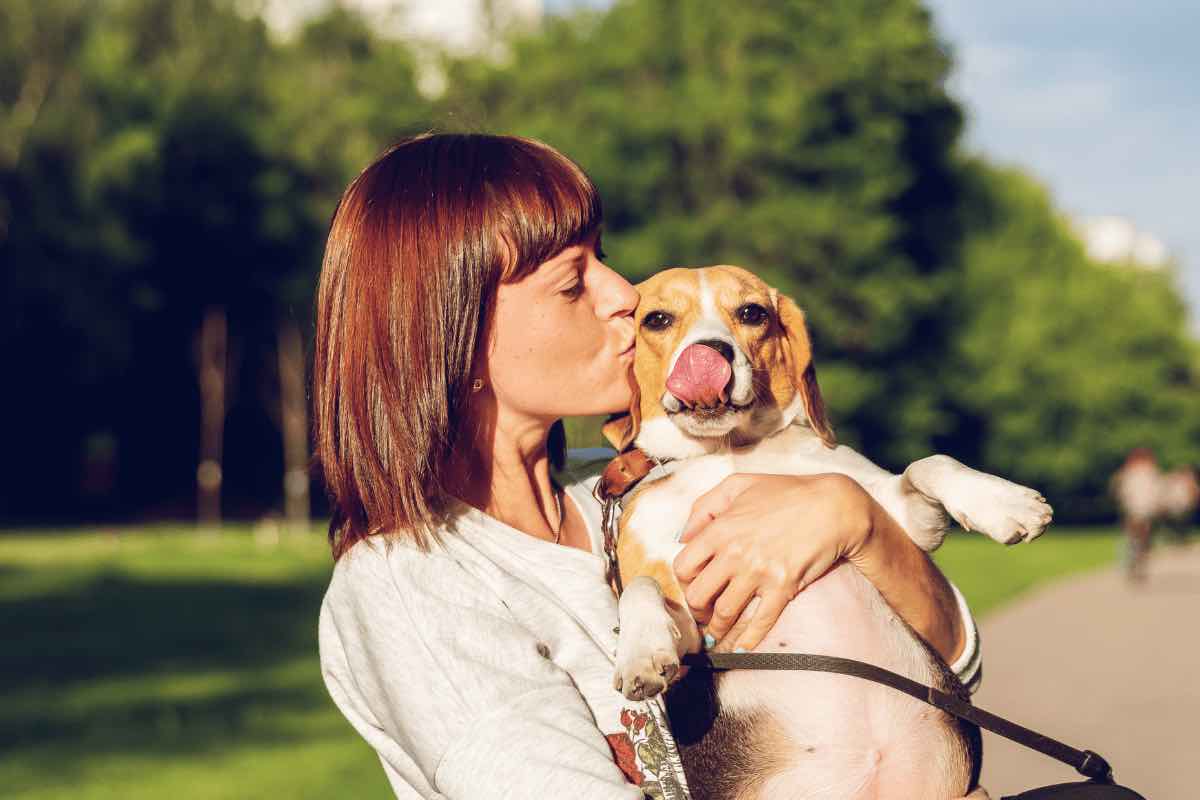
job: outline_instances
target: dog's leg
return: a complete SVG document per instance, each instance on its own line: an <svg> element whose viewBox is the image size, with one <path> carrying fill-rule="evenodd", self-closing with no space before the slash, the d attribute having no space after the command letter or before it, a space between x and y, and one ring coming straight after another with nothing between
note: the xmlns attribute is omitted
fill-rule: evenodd
<svg viewBox="0 0 1200 800"><path fill-rule="evenodd" d="M915 462L906 469L902 477L901 490L911 489L927 500L938 504L965 529L978 531L1001 543L1008 544L1031 540L1042 533L1052 519L1052 509L1038 492L996 476L972 469L945 455L934 455Z"/></svg>
<svg viewBox="0 0 1200 800"><path fill-rule="evenodd" d="M678 673L682 654L699 649L699 634L689 611L664 597L657 580L647 575L640 575L625 585L619 601L619 628L614 687L630 699L639 700L650 698L665 690Z"/></svg>
<svg viewBox="0 0 1200 800"><path fill-rule="evenodd" d="M783 458L768 452L764 458L741 458L737 465L739 470L754 472L788 472L799 475L806 475L833 472L853 478L896 520L915 543L925 551L934 550L940 545L946 533L947 519L943 505L937 498L929 497L918 490L906 476L893 474L883 469L853 449L842 445L833 450L812 448L811 440L803 440L796 446L794 433L790 439L780 435L780 443L791 450Z"/></svg>
<svg viewBox="0 0 1200 800"><path fill-rule="evenodd" d="M723 475L715 472L702 479L692 477L686 483L676 474L656 482L649 488L635 493L625 504L617 544L617 557L623 588L618 607L619 629L614 686L631 699L644 699L663 691L679 673L681 655L700 650L701 635L688 607L684 592L674 573L673 560L683 546L675 539L696 496L714 485Z"/></svg>

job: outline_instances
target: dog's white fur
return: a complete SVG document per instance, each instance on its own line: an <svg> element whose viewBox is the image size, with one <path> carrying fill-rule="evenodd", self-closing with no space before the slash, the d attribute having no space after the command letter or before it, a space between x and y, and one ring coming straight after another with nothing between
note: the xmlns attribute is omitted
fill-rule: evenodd
<svg viewBox="0 0 1200 800"><path fill-rule="evenodd" d="M732 294L768 295L777 321L782 321L785 299L739 268L720 267L653 277L651 297L668 297L686 324L666 359L643 347L645 336L639 331L637 372L643 393L664 385L681 353L694 342L719 340L733 347L728 410L718 415L692 415L665 389L656 399L660 408L639 398L641 422L634 442L652 456L680 460L670 478L645 486L621 521L621 538L635 537L642 564L620 564L625 587L619 602L620 628L614 684L636 699L662 692L676 673L683 653L699 649L700 633L685 604L665 602L664 594L679 598L678 587L662 586L662 569L649 569L649 564L669 565L682 547L677 538L695 500L733 473L819 474L840 473L855 479L895 518L918 546L929 552L940 545L946 533L947 515L969 530L976 530L1005 545L1030 540L1043 533L1052 512L1036 491L968 467L945 455L934 455L910 464L901 475L890 474L847 446L832 447L806 409L817 408L796 374L791 398L776 397L774 403L756 402L755 369L745 331L735 332L728 307ZM807 644L850 655L880 648L908 654L896 666L919 680L933 677L907 632L874 589L851 568L836 568L828 587L805 591L788 607L778 626L806 627L799 611L807 594L814 603L866 605L872 637L902 637L895 642L855 642L847 631L808 631ZM758 796L786 797L783 787L828 783L827 789L804 797L863 797L888 782L904 749L894 747L886 770L868 746L822 762L819 776L786 772L771 779ZM794 694L796 675L730 674L720 686L722 713L755 709L768 697ZM910 718L912 710L885 691L855 686L852 695L827 692L823 695L846 703L863 694L874 697L868 718L877 720L862 741L873 741ZM813 741L840 711L813 698L803 714L790 715L783 721L793 741ZM790 359L778 356L767 368L777 371L787 364L798 372L808 366L807 333L793 330ZM923 763L922 769L954 775L952 768ZM812 769L812 760L797 759L794 770ZM775 395L788 391L773 375ZM647 296L637 314L643 320Z"/></svg>

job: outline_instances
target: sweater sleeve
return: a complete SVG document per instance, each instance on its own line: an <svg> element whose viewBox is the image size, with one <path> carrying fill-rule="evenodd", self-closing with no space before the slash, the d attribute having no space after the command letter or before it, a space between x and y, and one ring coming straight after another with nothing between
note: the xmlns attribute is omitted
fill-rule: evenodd
<svg viewBox="0 0 1200 800"><path fill-rule="evenodd" d="M358 732L376 749L398 797L471 798L571 797L575 800L642 799L641 791L627 783L589 709L567 673L550 661L535 635L516 622L489 588L446 555L418 553L406 547L358 544L338 565L320 615L320 644L323 676L332 698Z"/></svg>
<svg viewBox="0 0 1200 800"><path fill-rule="evenodd" d="M982 682L982 663L981 642L977 626L964 597L955 584L949 583L955 596L965 632L966 642L963 650L959 657L950 667L971 694L976 692Z"/></svg>

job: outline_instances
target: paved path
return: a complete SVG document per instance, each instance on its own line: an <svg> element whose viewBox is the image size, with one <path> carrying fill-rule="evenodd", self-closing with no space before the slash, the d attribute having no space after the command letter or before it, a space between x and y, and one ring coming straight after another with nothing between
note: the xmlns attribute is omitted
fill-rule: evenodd
<svg viewBox="0 0 1200 800"><path fill-rule="evenodd" d="M1200 795L1200 547L1155 546L1146 584L1129 588L1116 568L1073 578L1036 592L989 616L982 625L985 676L975 704L1079 748L1094 750L1109 759L1118 780L1154 800L1187 800ZM985 732L983 783L995 799L1044 784L1080 779L1070 767Z"/></svg>

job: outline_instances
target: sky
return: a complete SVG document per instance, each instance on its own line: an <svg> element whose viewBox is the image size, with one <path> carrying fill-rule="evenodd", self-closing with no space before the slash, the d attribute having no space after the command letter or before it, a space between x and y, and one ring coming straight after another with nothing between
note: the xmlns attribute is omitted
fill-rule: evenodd
<svg viewBox="0 0 1200 800"><path fill-rule="evenodd" d="M1179 265L1179 274L1191 308L1194 327L1200 317L1200 230L1196 197L1200 189L1200 55L1194 34L1200 27L1200 4L1181 0L1118 0L1100 3L1077 0L1005 0L928 0L940 33L950 45L958 66L950 89L968 108L967 146L994 159L1026 168L1050 187L1060 208L1077 216L1120 215L1164 242Z"/></svg>

